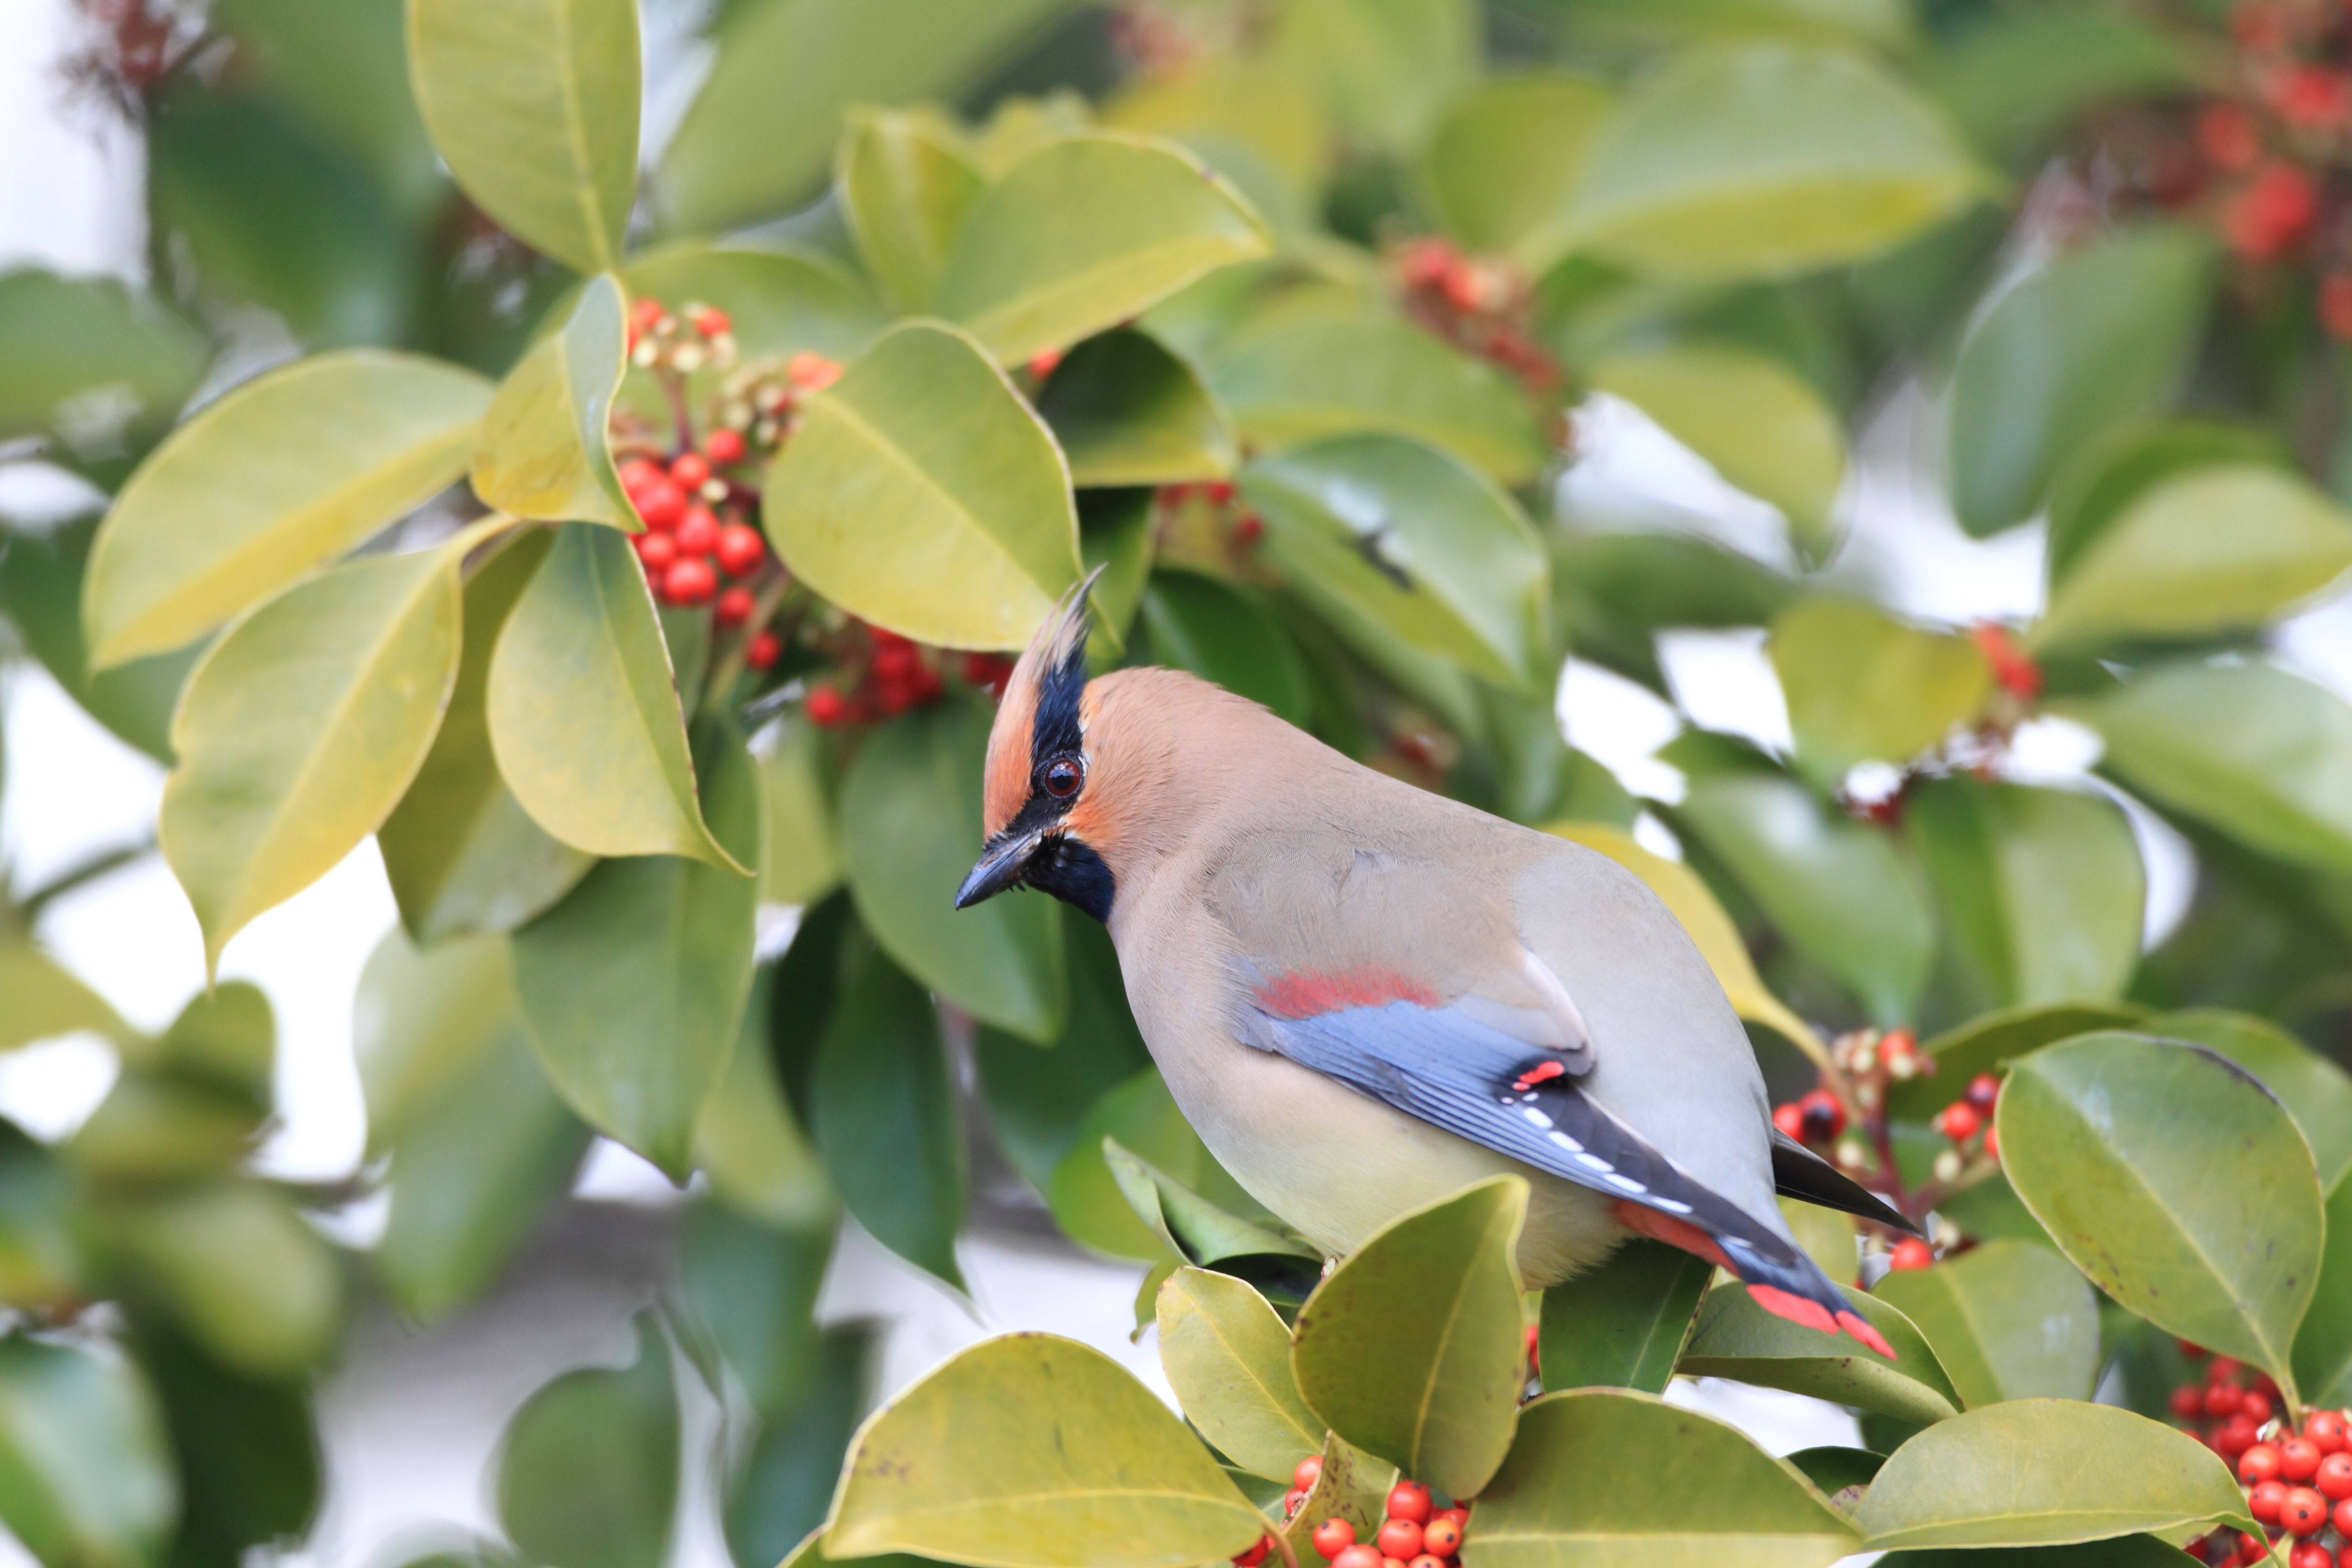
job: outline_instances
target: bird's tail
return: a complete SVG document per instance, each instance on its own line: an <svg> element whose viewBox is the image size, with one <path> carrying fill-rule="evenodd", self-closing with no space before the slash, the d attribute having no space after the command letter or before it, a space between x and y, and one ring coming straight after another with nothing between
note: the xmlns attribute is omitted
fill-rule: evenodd
<svg viewBox="0 0 2352 1568"><path fill-rule="evenodd" d="M1734 1234L1711 1235L1692 1222L1625 1199L1613 1205L1617 1219L1628 1228L1693 1253L1735 1274L1759 1308L1782 1319L1832 1336L1842 1331L1880 1355L1893 1361L1895 1353L1883 1335L1855 1310L1845 1295L1802 1248L1788 1243L1774 1249L1787 1256L1774 1256L1752 1238Z"/></svg>

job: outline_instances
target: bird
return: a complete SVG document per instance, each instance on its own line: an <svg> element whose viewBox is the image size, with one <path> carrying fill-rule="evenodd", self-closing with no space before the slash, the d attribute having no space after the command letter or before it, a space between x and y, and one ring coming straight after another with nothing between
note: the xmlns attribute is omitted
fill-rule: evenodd
<svg viewBox="0 0 2352 1568"><path fill-rule="evenodd" d="M1240 1187L1328 1256L1347 1255L1396 1217L1500 1173L1526 1177L1531 1194L1516 1260L1528 1288L1549 1287L1597 1265L1633 1235L1666 1242L1729 1271L1765 1311L1894 1358L1887 1342L1794 1239L1775 1191L1916 1231L1908 1219L1775 1127L1750 1041L1718 982L1677 920L1638 878L1596 850L1479 811L1360 764L1254 702L1184 671L1142 666L1088 675L1089 580L1068 594L1027 645L1004 688L985 751L982 853L954 898L957 910L1023 887L1053 896L1108 925L1136 1023L1177 1107Z"/></svg>

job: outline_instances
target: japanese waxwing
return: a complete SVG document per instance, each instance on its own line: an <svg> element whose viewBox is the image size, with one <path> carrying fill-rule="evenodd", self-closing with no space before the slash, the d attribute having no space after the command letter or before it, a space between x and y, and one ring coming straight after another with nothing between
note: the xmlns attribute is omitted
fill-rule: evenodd
<svg viewBox="0 0 2352 1568"><path fill-rule="evenodd" d="M1526 1176L1532 1192L1518 1261L1528 1287L1550 1286L1601 1260L1631 1233L1666 1241L1731 1271L1769 1312L1893 1353L1791 1236L1775 1191L1911 1228L1898 1214L1775 1129L1751 1046L1720 985L1676 920L1640 880L1601 853L1493 816L1361 766L1253 703L1181 671L1133 668L1087 679L1086 591L1078 589L1038 633L1011 675L989 740L984 792L986 849L956 898L960 909L1020 886L1046 891L1108 925L1136 1020L1177 1104L1219 1162L1263 1205L1329 1254L1346 1253L1398 1215L1500 1172Z"/></svg>

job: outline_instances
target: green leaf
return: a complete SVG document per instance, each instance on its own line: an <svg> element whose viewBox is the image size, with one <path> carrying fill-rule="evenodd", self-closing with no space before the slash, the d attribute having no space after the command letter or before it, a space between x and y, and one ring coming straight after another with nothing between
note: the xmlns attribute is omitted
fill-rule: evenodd
<svg viewBox="0 0 2352 1568"><path fill-rule="evenodd" d="M1350 141L1396 155L1419 145L1431 121L1448 98L1477 78L1482 49L1479 7L1462 0L1296 0L1276 14L1267 53L1291 74L1284 90L1297 91L1299 83L1320 100L1333 124Z"/></svg>
<svg viewBox="0 0 2352 1568"><path fill-rule="evenodd" d="M128 1345L161 1399L181 1486L181 1508L171 1561L191 1564L234 1564L248 1546L304 1537L318 1514L323 1492L324 1462L308 1379L253 1376L216 1363L174 1329L144 1311L131 1312Z"/></svg>
<svg viewBox="0 0 2352 1568"><path fill-rule="evenodd" d="M1802 1473L1814 1486L1829 1496L1832 1507L1849 1514L1863 1490L1884 1465L1884 1456L1868 1450L1825 1445L1785 1455L1786 1461Z"/></svg>
<svg viewBox="0 0 2352 1568"><path fill-rule="evenodd" d="M353 1047L368 1122L368 1155L381 1154L425 1110L488 1058L512 1020L515 1000L506 943L493 939L460 940L422 952L403 931L394 930L379 943L360 976L353 1011Z"/></svg>
<svg viewBox="0 0 2352 1568"><path fill-rule="evenodd" d="M2352 564L2352 521L2326 496L2292 474L2264 465L2239 464L2197 469L2160 481L2130 503L2086 545L2061 581L2032 640L2038 649L2079 651L2132 637L2203 637L2258 626L2325 587Z"/></svg>
<svg viewBox="0 0 2352 1568"><path fill-rule="evenodd" d="M40 950L19 941L0 940L0 1052L65 1034L89 1031L114 1037L128 1030L110 1004Z"/></svg>
<svg viewBox="0 0 2352 1568"><path fill-rule="evenodd" d="M111 278L66 278L39 268L21 268L0 273L0 440L57 432L78 450L88 445L93 456L116 443L166 426L195 385L208 354L204 337L175 317Z"/></svg>
<svg viewBox="0 0 2352 1568"><path fill-rule="evenodd" d="M763 512L779 555L811 587L855 615L919 640L964 647L1019 648L1079 574L1076 521L1066 469L1043 424L968 337L937 324L909 323L889 332L830 387L804 402L800 427L766 474Z"/></svg>
<svg viewBox="0 0 2352 1568"><path fill-rule="evenodd" d="M2217 1009L2196 1009L2162 1015L2144 1025L2147 1033L2204 1046L2253 1074L2289 1111L2313 1151L2322 1189L2332 1193L2352 1164L2352 1074L2278 1026L2255 1016Z"/></svg>
<svg viewBox="0 0 2352 1568"><path fill-rule="evenodd" d="M1538 1362L1546 1392L1599 1385L1624 1386L1650 1394L1663 1394L1691 1331L1714 1269L1706 1260L1661 1243L1637 1238L1623 1243L1604 1263L1543 1292Z"/></svg>
<svg viewBox="0 0 2352 1568"><path fill-rule="evenodd" d="M1194 572L1161 571L1151 575L1143 595L1139 614L1148 632L1151 662L1186 669L1265 707L1292 724L1306 723L1308 696L1306 671L1297 650L1277 619L1248 592Z"/></svg>
<svg viewBox="0 0 2352 1568"><path fill-rule="evenodd" d="M845 265L824 256L735 241L717 244L688 241L633 258L619 273L626 292L632 300L656 299L675 310L691 301L717 305L727 312L741 361L779 358L805 350L843 361L859 352L889 323L889 317L866 284Z"/></svg>
<svg viewBox="0 0 2352 1568"><path fill-rule="evenodd" d="M362 163L391 205L403 214L421 214L445 195L436 157L419 114L406 70L402 0L362 0L327 11L298 0L225 0L208 17L211 26L235 37L247 67L266 78L268 90L299 123Z"/></svg>
<svg viewBox="0 0 2352 1568"><path fill-rule="evenodd" d="M2185 369L2204 314L2211 258L2208 241L2187 229L2147 227L2100 240L2059 258L2000 295L1961 346L1951 386L1951 466L1954 502L1961 524L1981 537L2021 521L2036 509L2067 458L2118 423L2166 402Z"/></svg>
<svg viewBox="0 0 2352 1568"><path fill-rule="evenodd" d="M2120 1003L2113 1005L2060 1004L2025 1005L1986 1014L1927 1041L1923 1049L1936 1062L1936 1074L1890 1083L1886 1101L1891 1120L1925 1123L1960 1093L1978 1073L1999 1071L2008 1061L2057 1040L2098 1030L2136 1026L2145 1015L2144 1010Z"/></svg>
<svg viewBox="0 0 2352 1568"><path fill-rule="evenodd" d="M1156 1315L1163 1368L1188 1417L1211 1445L1240 1465L1267 1479L1286 1481L1301 1459L1322 1451L1324 1427L1300 1396L1290 1365L1290 1332L1267 1301L1250 1286L1229 1276L1190 1267L1181 1268L1160 1289Z"/></svg>
<svg viewBox="0 0 2352 1568"><path fill-rule="evenodd" d="M785 212L815 192L839 141L844 115L853 106L950 97L982 68L1003 57L1073 4L1073 0L1003 0L980 6L964 0L741 0L722 13L714 64L667 150L653 192L668 230L684 233L722 230Z"/></svg>
<svg viewBox="0 0 2352 1568"><path fill-rule="evenodd" d="M1417 648L1452 659L1474 674L1513 689L1530 689L1543 680L1549 641L1548 563L1539 540L1519 508L1496 485L1442 452L1390 435L1340 437L1253 462L1243 472L1244 494L1265 517L1264 553L1308 602L1336 598Z"/></svg>
<svg viewBox="0 0 2352 1568"><path fill-rule="evenodd" d="M460 666L439 731L413 784L378 831L378 842L404 929L420 943L430 944L466 935L510 931L559 900L587 873L593 859L547 834L527 814L498 772L490 741L488 691L492 656L505 622L554 542L551 532L531 529L510 535L464 584Z"/></svg>
<svg viewBox="0 0 2352 1568"><path fill-rule="evenodd" d="M880 952L868 949L855 960L819 1044L810 1101L812 1131L835 1186L851 1214L883 1245L960 1291L966 1288L953 1249L968 1203L968 1152L934 1006L920 986Z"/></svg>
<svg viewBox="0 0 2352 1568"><path fill-rule="evenodd" d="M824 1345L814 1319L817 1298L835 1237L833 1225L784 1230L740 1216L720 1205L695 1205L687 1218L678 1268L682 1304L740 1382L754 1410L768 1417L782 1417L796 1409L820 1380Z"/></svg>
<svg viewBox="0 0 2352 1568"><path fill-rule="evenodd" d="M1569 237L1601 256L1654 277L1697 281L1784 276L1880 254L1988 195L1989 180L1935 108L1864 57L1832 47L1760 41L1693 48L1631 95L1600 132L1588 157L1568 223Z"/></svg>
<svg viewBox="0 0 2352 1568"><path fill-rule="evenodd" d="M229 1173L250 1152L271 1112L271 1079L276 1052L275 1020L267 996L247 982L230 982L193 998L161 1038L122 1037L122 1071L105 1098L64 1146L76 1173L88 1180L157 1184L197 1181Z"/></svg>
<svg viewBox="0 0 2352 1568"><path fill-rule="evenodd" d="M1816 781L1834 786L1854 763L1870 759L1900 764L1945 741L1953 729L1974 717L1991 689L1990 672L1981 653L1965 637L1925 630L1895 621L1867 604L1835 598L1812 598L1795 603L1774 620L1768 649L1786 695L1801 760Z"/></svg>
<svg viewBox="0 0 2352 1568"><path fill-rule="evenodd" d="M1559 256L1559 237L1557 233L1597 133L1615 102L1614 93L1598 81L1563 75L1532 75L1486 81L1454 101L1435 124L1414 170L1421 199L1443 227L1474 252L1514 251L1532 273L1540 274Z"/></svg>
<svg viewBox="0 0 2352 1568"><path fill-rule="evenodd" d="M408 49L413 89L433 142L461 187L501 226L578 272L610 269L618 259L634 198L639 136L640 48L636 7L624 0L408 0Z"/></svg>
<svg viewBox="0 0 2352 1568"><path fill-rule="evenodd" d="M2222 1462L2194 1437L2125 1410L2068 1400L2037 1399L2011 1402L1968 1413L1930 1428L1898 1448L1879 1471L1854 1518L1871 1547L2029 1546L2097 1540L2145 1531L2166 1532L2202 1523L2252 1523L2242 1495Z"/></svg>
<svg viewBox="0 0 2352 1568"><path fill-rule="evenodd" d="M496 1500L505 1532L529 1560L553 1568L659 1568L666 1558L677 1501L680 1452L679 1417L667 1343L648 1311L636 1318L636 1356L626 1369L586 1368L565 1373L534 1393L507 1426L499 1463Z"/></svg>
<svg viewBox="0 0 2352 1568"><path fill-rule="evenodd" d="M0 1301L16 1309L65 1310L70 1303L90 1300L86 1241L75 1233L80 1222L78 1196L69 1173L45 1145L12 1124L0 1128Z"/></svg>
<svg viewBox="0 0 2352 1568"><path fill-rule="evenodd" d="M688 1173L695 1120L733 1051L751 984L758 883L729 868L654 854L601 862L570 896L512 936L514 981L533 1046L555 1089L585 1121L682 1182ZM742 865L759 867L764 826L756 766L730 721L715 716L698 723L695 751L703 783L702 810L719 839Z"/></svg>
<svg viewBox="0 0 2352 1568"><path fill-rule="evenodd" d="M1956 1415L1963 1402L1927 1340L1902 1312L1883 1300L1848 1290L1854 1307L1897 1352L1891 1363L1847 1336L1831 1336L1769 1313L1755 1302L1744 1286L1731 1281L1710 1289L1675 1370L1685 1376L1714 1376L1821 1397L1925 1425Z"/></svg>
<svg viewBox="0 0 2352 1568"><path fill-rule="evenodd" d="M2097 731L2106 745L2103 766L2156 802L2203 820L2258 851L2329 872L2352 872L2352 708L2311 681L2263 664L2204 665L2179 663L2142 670L2104 698L2068 710Z"/></svg>
<svg viewBox="0 0 2352 1568"><path fill-rule="evenodd" d="M1992 1240L1927 1268L1890 1273L1875 1286L1874 1296L1899 1308L1926 1336L1967 1409L1999 1402L2038 1397L2089 1399L2101 1364L2096 1300L2089 1285L2071 1265L2044 1247L2020 1240Z"/></svg>
<svg viewBox="0 0 2352 1568"><path fill-rule="evenodd" d="M1354 1528L1356 1541L1370 1542L1386 1518L1386 1499L1402 1474L1395 1466L1349 1446L1335 1433L1328 1433L1321 1452L1322 1464L1318 1479L1279 1534L1287 1538L1293 1556L1306 1562L1312 1548L1312 1532L1322 1521L1335 1517L1345 1520Z"/></svg>
<svg viewBox="0 0 2352 1568"><path fill-rule="evenodd" d="M172 760L168 738L169 721L188 672L205 650L200 643L173 653L133 659L95 674L89 669L79 608L86 560L100 519L92 514L37 534L16 533L0 557L0 609L11 621L24 647L91 717L127 742L168 765Z"/></svg>
<svg viewBox="0 0 2352 1568"><path fill-rule="evenodd" d="M1068 1151L1055 1167L1045 1191L1056 1226L1071 1239L1107 1256L1152 1263L1186 1260L1169 1231L1156 1195L1140 1215L1109 1161L1113 1150L1131 1160L1137 1155L1179 1183L1199 1185L1215 1163L1177 1106L1157 1068L1147 1066L1127 1081L1097 1098L1086 1111Z"/></svg>
<svg viewBox="0 0 2352 1568"><path fill-rule="evenodd" d="M2352 1405L2352 1179L2338 1177L2326 1205L2326 1245L2314 1297L2293 1346L2294 1374L2306 1400L2316 1406Z"/></svg>
<svg viewBox="0 0 2352 1568"><path fill-rule="evenodd" d="M509 372L483 417L472 448L470 477L476 494L488 505L530 520L593 521L635 532L641 526L621 489L609 447L608 426L614 396L626 368L626 301L617 279L604 274L588 279L562 326L540 340Z"/></svg>
<svg viewBox="0 0 2352 1568"><path fill-rule="evenodd" d="M342 1317L342 1284L331 1250L277 1192L249 1182L229 1182L180 1191L111 1210L104 1216L107 1245L136 1297L163 1306L206 1352L232 1370L265 1379L287 1378L312 1367L332 1349Z"/></svg>
<svg viewBox="0 0 2352 1568"><path fill-rule="evenodd" d="M358 560L283 593L238 623L194 668L173 722L173 744L180 761L165 784L158 827L162 849L194 906L204 932L208 973L231 935L331 870L384 821L421 767L433 743L459 665L461 618L458 563L480 532L470 529L436 550Z"/></svg>
<svg viewBox="0 0 2352 1568"><path fill-rule="evenodd" d="M756 970L751 997L730 1063L713 1087L698 1117L693 1138L694 1164L709 1180L711 1193L729 1206L774 1227L804 1229L831 1225L840 1209L820 1159L793 1106L785 1100L768 1038L778 979L777 965Z"/></svg>
<svg viewBox="0 0 2352 1568"><path fill-rule="evenodd" d="M823 1525L850 1444L871 1402L879 1337L872 1326L856 1324L825 1330L819 1342L816 1382L798 1405L763 1426L751 1450L730 1480L724 1523L736 1563L771 1564L786 1559L811 1568L824 1560L820 1552L793 1552L793 1545ZM897 1556L856 1560L871 1568L921 1568L920 1559Z"/></svg>
<svg viewBox="0 0 2352 1568"><path fill-rule="evenodd" d="M1737 1562L1743 1568L1822 1568L1857 1549L1856 1534L1793 1466L1765 1454L1730 1426L1641 1393L1589 1390L1549 1394L1525 1406L1510 1458L1477 1501L1472 1541L1480 1568L1549 1568L1569 1563L1591 1568L1694 1568L1711 1563Z"/></svg>
<svg viewBox="0 0 2352 1568"><path fill-rule="evenodd" d="M1254 334L1210 364L1210 389L1231 413L1245 443L1269 452L1354 431L1383 432L1440 447L1507 486L1533 480L1548 460L1548 450L1527 399L1500 372L1399 321L1354 315L1310 318Z"/></svg>
<svg viewBox="0 0 2352 1568"><path fill-rule="evenodd" d="M1992 1549L1906 1550L1882 1555L1877 1561L1887 1568L2175 1568L2183 1549L2154 1534L2132 1534L2095 1542L2050 1546Z"/></svg>
<svg viewBox="0 0 2352 1568"><path fill-rule="evenodd" d="M160 1562L177 1511L178 1491L155 1399L133 1364L121 1358L13 1335L0 1342L0 1517L24 1548L48 1568L142 1568Z"/></svg>
<svg viewBox="0 0 2352 1568"><path fill-rule="evenodd" d="M2122 993L2138 964L2147 879L2129 822L2116 805L2096 794L1996 783L1956 773L1906 793L1902 820L1940 898L1955 944L1990 997L2000 1005L2114 998Z"/></svg>
<svg viewBox="0 0 2352 1568"><path fill-rule="evenodd" d="M1234 1489L1212 1457L1149 1390L1100 1352L1053 1335L1017 1333L985 1341L954 1358L885 1406L864 1428L836 1497L826 1544L835 1557L866 1556L892 1551L952 1558L982 1568L1182 1568L1242 1552L1265 1532L1266 1521Z"/></svg>
<svg viewBox="0 0 2352 1568"><path fill-rule="evenodd" d="M1058 1034L1069 1006L1058 905L1043 899L1001 898L961 912L953 909L953 893L982 851L982 785L988 715L968 703L944 703L885 726L867 738L844 781L838 804L840 844L848 882L861 918L893 959L929 987L982 1020L1043 1044Z"/></svg>
<svg viewBox="0 0 2352 1568"><path fill-rule="evenodd" d="M559 530L554 546L508 617L492 658L487 697L490 741L499 773L530 816L558 840L589 853L605 856L686 855L730 869L742 865L712 833L697 804L694 766L666 644L641 565L626 538L609 529L577 522Z"/></svg>
<svg viewBox="0 0 2352 1568"><path fill-rule="evenodd" d="M2286 1110L2242 1069L2203 1049L2116 1031L2084 1036L2045 1047L2011 1067L1996 1119L2005 1173L2024 1203L2070 1259L2120 1304L2175 1334L2264 1367L2295 1397L2288 1352L2317 1279L2324 1228L2322 1198L2308 1148Z"/></svg>
<svg viewBox="0 0 2352 1568"><path fill-rule="evenodd" d="M1145 333L1117 330L1090 339L1073 349L1040 389L1036 405L1066 457L1076 486L1148 485L1223 478L1239 462L1236 441L1228 418L1188 364Z"/></svg>
<svg viewBox="0 0 2352 1568"><path fill-rule="evenodd" d="M1039 1050L1034 1043L988 1027L980 1030L975 1050L980 1089L992 1132L1012 1165L1041 1194L1051 1188L1056 1165L1081 1142L1081 1125L1101 1097L1139 1075L1151 1063L1126 999L1118 958L1108 933L1097 922L1072 921L1065 926L1072 999L1068 1026L1050 1050Z"/></svg>
<svg viewBox="0 0 2352 1568"><path fill-rule="evenodd" d="M1188 1260L1210 1267L1231 1260L1275 1256L1308 1259L1315 1270L1325 1261L1323 1253L1308 1244L1268 1229L1229 1212L1120 1146L1115 1138L1107 1136L1101 1143L1101 1153L1118 1188L1136 1215L1152 1229L1163 1245ZM1223 1173L1202 1147L1201 1165L1213 1177Z"/></svg>
<svg viewBox="0 0 2352 1568"><path fill-rule="evenodd" d="M1128 320L1213 268L1268 255L1271 246L1262 223L1233 188L1198 160L1171 144L1140 137L1097 134L1053 142L1023 160L972 201L938 283L936 310L961 326L1001 363L1021 363L1044 350L1060 348Z"/></svg>
<svg viewBox="0 0 2352 1568"><path fill-rule="evenodd" d="M2134 16L2092 6L2053 6L1983 16L1937 50L1927 64L1927 85L1978 144L2006 156L2030 155L2045 136L2068 125L2079 112L2105 101L2192 89L2197 79L2197 58L2181 39Z"/></svg>
<svg viewBox="0 0 2352 1568"><path fill-rule="evenodd" d="M1845 440L1839 417L1814 389L1779 362L1741 348L1694 342L1613 353L1591 367L1591 384L1633 404L1708 463L1727 482L1775 506L1785 515L1802 554L1812 561L1825 560L1836 541L1832 512L1846 468Z"/></svg>
<svg viewBox="0 0 2352 1568"><path fill-rule="evenodd" d="M1518 1399L1526 1379L1525 1319L1515 1253L1526 1213L1528 1187L1520 1177L1502 1175L1394 1220L1339 1264L1309 1298L1298 1319L1291 1362L1302 1397L1334 1433L1456 1498L1479 1494L1511 1448Z"/></svg>
<svg viewBox="0 0 2352 1568"><path fill-rule="evenodd" d="M761 900L801 907L813 904L840 885L843 875L841 853L835 840L833 811L821 770L821 732L808 723L788 719L760 760L768 823L768 861L762 870Z"/></svg>
<svg viewBox="0 0 2352 1568"><path fill-rule="evenodd" d="M920 111L870 111L852 116L835 159L835 178L844 215L869 271L901 311L920 312L929 306L966 215L987 184L983 174L965 154L950 127Z"/></svg>
<svg viewBox="0 0 2352 1568"><path fill-rule="evenodd" d="M2256 466L2288 468L2291 459L2275 436L2261 427L2174 416L2126 423L2090 443L2061 470L2049 496L2046 578L2053 593L2091 544L2148 491L2172 478L2207 468Z"/></svg>
<svg viewBox="0 0 2352 1568"><path fill-rule="evenodd" d="M446 488L464 472L466 452L492 398L489 385L469 371L429 360L370 349L317 356L262 375L223 396L177 429L126 483L91 547L81 606L94 668L181 647L305 575Z"/></svg>
<svg viewBox="0 0 2352 1568"><path fill-rule="evenodd" d="M1656 658L1654 632L1661 627L1717 627L1766 626L1790 599L1794 586L1786 577L1744 556L1692 536L1664 533L1590 533L1556 531L1552 539L1555 621L1570 631L1577 654L1666 694L1667 683Z"/></svg>

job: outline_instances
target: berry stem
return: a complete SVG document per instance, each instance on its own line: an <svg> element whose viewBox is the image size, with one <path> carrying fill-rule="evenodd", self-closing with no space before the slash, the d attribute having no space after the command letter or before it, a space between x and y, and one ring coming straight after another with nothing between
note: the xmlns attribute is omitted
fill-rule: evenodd
<svg viewBox="0 0 2352 1568"><path fill-rule="evenodd" d="M1285 1530L1278 1529L1270 1532L1276 1548L1280 1553L1286 1568L1300 1568L1295 1550Z"/></svg>

